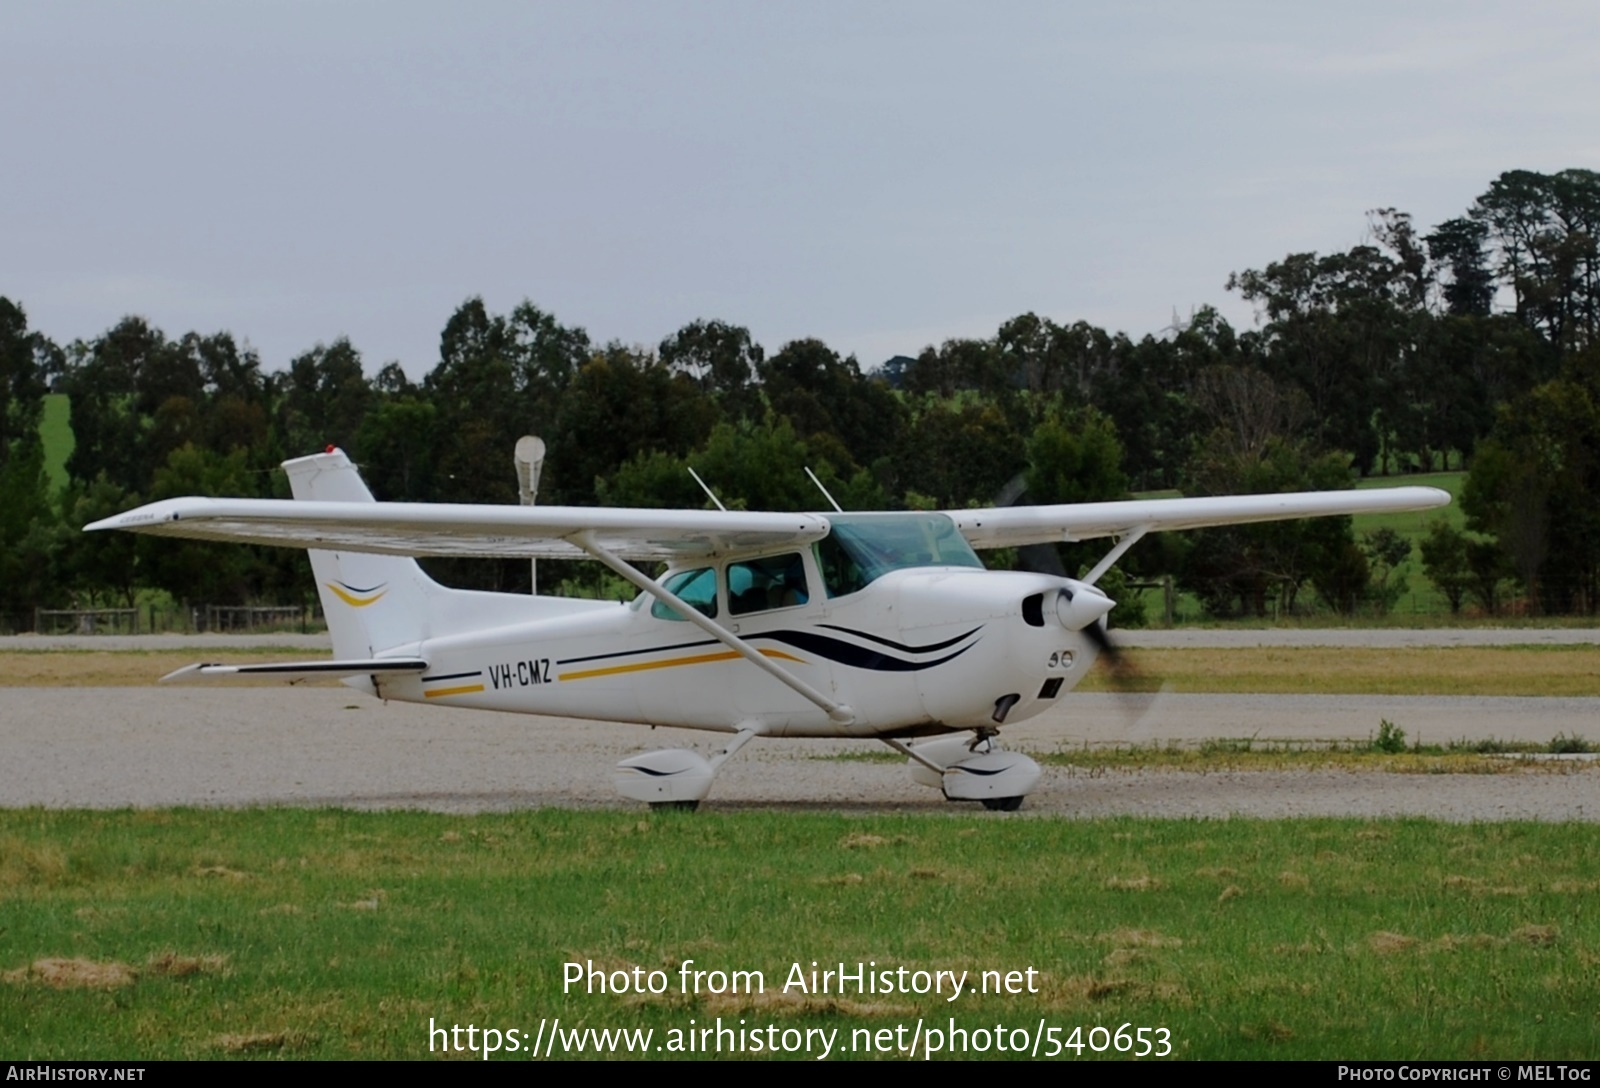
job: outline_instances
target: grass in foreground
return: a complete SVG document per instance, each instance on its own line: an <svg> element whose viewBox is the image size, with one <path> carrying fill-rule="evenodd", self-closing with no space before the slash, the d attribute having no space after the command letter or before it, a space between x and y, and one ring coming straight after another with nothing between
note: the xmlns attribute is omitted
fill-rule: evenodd
<svg viewBox="0 0 1600 1088"><path fill-rule="evenodd" d="M682 1029L690 1021L839 1029L846 1046L854 1029L936 1024L1076 1027L1166 1026L1179 1058L1591 1057L1600 997L1600 918L1589 908L1600 881L1592 827L1573 825L1449 825L1420 821L1074 821L966 816L856 818L800 812L678 815L546 811L473 817L304 810L89 812L0 812L0 1045L13 1058L416 1057L428 1054L428 1020L534 1031L543 1016L574 1026ZM777 992L794 962L934 969L1039 971L1036 995L787 997ZM660 997L562 994L563 962L665 970L673 989ZM764 972L765 995L679 994L680 963Z"/></svg>

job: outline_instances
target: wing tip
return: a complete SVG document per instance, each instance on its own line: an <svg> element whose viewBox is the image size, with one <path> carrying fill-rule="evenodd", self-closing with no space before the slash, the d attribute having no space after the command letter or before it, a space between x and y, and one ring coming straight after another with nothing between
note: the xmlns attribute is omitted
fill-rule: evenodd
<svg viewBox="0 0 1600 1088"><path fill-rule="evenodd" d="M200 662L181 667L159 678L158 683L179 683L199 678L205 669L217 667L214 663Z"/></svg>

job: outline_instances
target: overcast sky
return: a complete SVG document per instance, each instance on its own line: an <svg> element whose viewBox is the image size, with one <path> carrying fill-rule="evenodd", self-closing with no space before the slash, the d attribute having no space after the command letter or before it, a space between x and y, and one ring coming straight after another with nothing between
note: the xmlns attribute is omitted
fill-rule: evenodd
<svg viewBox="0 0 1600 1088"><path fill-rule="evenodd" d="M811 335L870 366L954 336L990 336L1003 320L1025 311L1145 335L1206 303L1247 324L1251 309L1223 289L1228 274L1300 251L1345 249L1365 239L1367 209L1395 205L1425 228L1459 214L1504 170L1600 169L1600 7L1592 3L929 3L120 3L8 0L1 20L0 289L57 341L95 337L125 314L140 313L170 335L227 330L252 344L273 370L316 343L348 335L372 369L397 358L414 377L433 367L447 316L472 294L503 313L525 298L596 339L651 345L698 317L744 324L769 349Z"/></svg>

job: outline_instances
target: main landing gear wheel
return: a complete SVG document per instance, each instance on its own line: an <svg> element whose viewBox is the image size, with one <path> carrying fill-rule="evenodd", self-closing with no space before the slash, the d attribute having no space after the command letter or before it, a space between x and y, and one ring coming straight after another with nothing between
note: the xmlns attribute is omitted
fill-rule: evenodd
<svg viewBox="0 0 1600 1088"><path fill-rule="evenodd" d="M1023 796L1013 796L998 798L983 798L982 803L987 810L1012 812L1019 810L1024 800Z"/></svg>
<svg viewBox="0 0 1600 1088"><path fill-rule="evenodd" d="M748 727L737 732L726 745L709 760L692 750L670 749L643 753L618 762L613 773L613 784L624 797L648 804L653 811L674 811L693 812L708 793L717 769L746 743L757 735L756 727Z"/></svg>

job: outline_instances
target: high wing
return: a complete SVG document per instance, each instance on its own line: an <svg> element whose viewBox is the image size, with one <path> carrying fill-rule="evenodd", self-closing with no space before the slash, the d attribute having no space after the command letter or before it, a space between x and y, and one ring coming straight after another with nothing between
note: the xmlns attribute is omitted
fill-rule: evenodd
<svg viewBox="0 0 1600 1088"><path fill-rule="evenodd" d="M503 505L231 499L188 497L160 501L86 526L86 530L120 529L164 536L408 556L587 558L591 555L570 538L583 537L625 559L669 561L809 543L828 534L829 522L819 515L731 511L681 511L646 509L507 506Z"/></svg>
<svg viewBox="0 0 1600 1088"><path fill-rule="evenodd" d="M1397 488L1139 500L1078 504L975 509L946 511L975 550L1122 536L1130 534L1334 515L1418 511L1448 505L1451 495L1437 488L1412 486Z"/></svg>
<svg viewBox="0 0 1600 1088"><path fill-rule="evenodd" d="M340 502L189 497L160 501L89 525L86 530L120 529L165 536L407 556L586 558L592 554L574 540L582 538L625 559L677 561L771 548L801 546L826 536L831 522L822 514L413 503ZM1382 489L1163 499L946 511L973 548L985 549L1307 517L1425 510L1448 504L1449 493L1428 486Z"/></svg>

